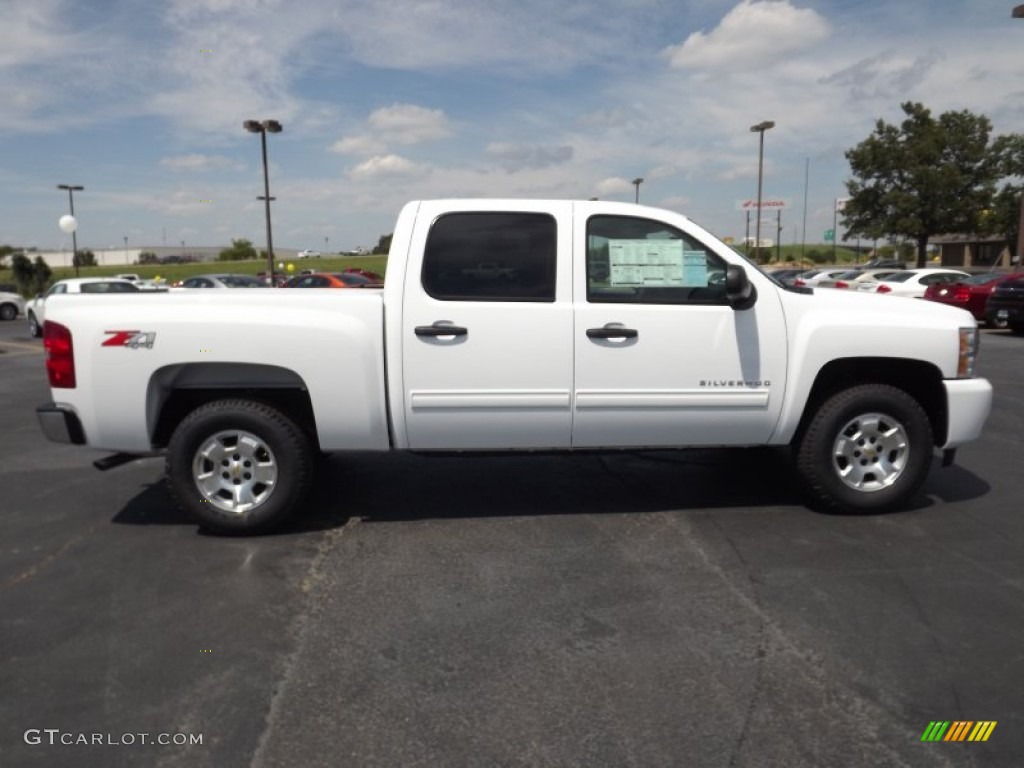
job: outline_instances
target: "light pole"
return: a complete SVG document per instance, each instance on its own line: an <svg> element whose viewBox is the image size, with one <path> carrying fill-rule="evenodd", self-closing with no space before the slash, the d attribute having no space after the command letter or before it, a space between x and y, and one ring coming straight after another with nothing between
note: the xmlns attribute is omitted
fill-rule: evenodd
<svg viewBox="0 0 1024 768"><path fill-rule="evenodd" d="M68 191L69 201L70 215L72 219L72 224L74 224L73 191L81 191L85 188L80 185L59 184L56 188ZM77 252L77 238L76 231L77 227L73 226L71 230L73 241L73 265L75 269L76 278L79 276L79 262Z"/></svg>
<svg viewBox="0 0 1024 768"><path fill-rule="evenodd" d="M763 121L751 127L750 132L759 132L759 150L758 173L757 208L757 221L755 231L755 247L759 256L760 242L760 226L762 199L763 163L764 133L776 124L772 121Z"/></svg>
<svg viewBox="0 0 1024 768"><path fill-rule="evenodd" d="M274 267L274 258L272 242L270 203L274 198L270 197L267 155L266 136L267 132L278 133L282 131L282 124L275 120L247 120L242 124L246 130L252 133L259 133L261 137L262 159L264 178L264 196L260 197L265 203L265 213L267 236L267 249L268 271L271 286L275 286Z"/></svg>
<svg viewBox="0 0 1024 768"><path fill-rule="evenodd" d="M1016 250L1017 264L1014 270L1024 270L1024 192L1022 192L1019 215L1017 246ZM1020 18L1024 19L1024 3L1013 8L1012 13L1012 18Z"/></svg>
<svg viewBox="0 0 1024 768"><path fill-rule="evenodd" d="M643 178L637 177L631 182L635 187L635 203L639 204L639 189L644 180Z"/></svg>

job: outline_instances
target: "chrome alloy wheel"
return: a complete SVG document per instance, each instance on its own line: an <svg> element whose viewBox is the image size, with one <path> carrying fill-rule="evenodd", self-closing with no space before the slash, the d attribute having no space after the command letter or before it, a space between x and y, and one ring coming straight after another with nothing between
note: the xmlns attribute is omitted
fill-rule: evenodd
<svg viewBox="0 0 1024 768"><path fill-rule="evenodd" d="M265 442L257 436L245 431L231 430L218 432L203 441L195 452L192 464L194 482L202 497L219 509L230 513L243 514L266 502L274 491L278 478L278 465L273 453Z"/></svg>
<svg viewBox="0 0 1024 768"><path fill-rule="evenodd" d="M840 480L851 489L865 492L878 491L893 485L906 467L909 455L909 439L904 425L890 416L880 413L871 412L860 415L849 421L839 432L835 440L833 450L833 466Z"/></svg>

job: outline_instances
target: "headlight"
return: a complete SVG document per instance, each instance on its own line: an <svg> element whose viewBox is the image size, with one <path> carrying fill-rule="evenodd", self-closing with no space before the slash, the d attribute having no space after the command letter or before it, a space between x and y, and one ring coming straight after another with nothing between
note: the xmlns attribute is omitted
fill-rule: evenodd
<svg viewBox="0 0 1024 768"><path fill-rule="evenodd" d="M974 378L980 340L978 327L959 328L959 348L957 378Z"/></svg>

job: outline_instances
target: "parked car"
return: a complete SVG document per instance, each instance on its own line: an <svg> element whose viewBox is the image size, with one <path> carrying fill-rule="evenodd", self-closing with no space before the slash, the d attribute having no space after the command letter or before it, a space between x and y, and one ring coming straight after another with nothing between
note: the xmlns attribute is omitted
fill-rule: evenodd
<svg viewBox="0 0 1024 768"><path fill-rule="evenodd" d="M1010 279L1001 282L994 287L988 299L986 310L986 320L991 325L997 325L1004 322L1014 333L1024 333L1024 274L1018 273Z"/></svg>
<svg viewBox="0 0 1024 768"><path fill-rule="evenodd" d="M284 287L290 278L288 274L275 271L274 276L274 283L272 287ZM256 274L256 277L261 280L265 287L271 287L271 281L269 275L266 271L261 271Z"/></svg>
<svg viewBox="0 0 1024 768"><path fill-rule="evenodd" d="M0 321L11 321L16 319L18 315L25 313L25 301L17 292L0 291Z"/></svg>
<svg viewBox="0 0 1024 768"><path fill-rule="evenodd" d="M864 283L881 281L899 271L895 269L869 269L865 270L860 270L856 276L848 280L844 280L842 285L837 285L836 287L849 289L854 291L858 290L860 285Z"/></svg>
<svg viewBox="0 0 1024 768"><path fill-rule="evenodd" d="M986 311L990 295L997 286L1007 280L1021 278L1022 274L984 273L971 276L955 283L938 283L929 285L924 295L925 299L944 303L970 311L978 322L987 323ZM988 323L994 327L1003 328L1007 326L1006 320Z"/></svg>
<svg viewBox="0 0 1024 768"><path fill-rule="evenodd" d="M850 271L848 267L817 269L809 270L797 276L793 281L793 286L798 287L817 287L821 280L832 279L843 273Z"/></svg>
<svg viewBox="0 0 1024 768"><path fill-rule="evenodd" d="M300 275L293 278L286 283L284 287L289 288L378 288L382 287L382 283L373 281L361 274L344 273L316 273L308 275Z"/></svg>
<svg viewBox="0 0 1024 768"><path fill-rule="evenodd" d="M139 292L139 288L130 281L117 278L94 277L90 278L71 278L59 281L49 288L46 293L36 297L28 306L26 312L30 334L34 337L41 337L45 318L45 309L47 300L52 296L64 294L111 294L118 293Z"/></svg>
<svg viewBox="0 0 1024 768"><path fill-rule="evenodd" d="M298 259L315 258L321 258L321 253L317 251L313 250L303 250L298 252L297 257Z"/></svg>
<svg viewBox="0 0 1024 768"><path fill-rule="evenodd" d="M879 269L906 270L907 268L906 262L901 260L873 259L862 266L866 269Z"/></svg>
<svg viewBox="0 0 1024 768"><path fill-rule="evenodd" d="M227 274L210 274L194 276L175 283L176 288L209 288L218 289L241 288L257 288L266 287L266 283L258 277L249 275Z"/></svg>
<svg viewBox="0 0 1024 768"><path fill-rule="evenodd" d="M364 276L374 282L383 283L384 277L378 273L372 271L354 267L350 267L342 271L346 274L356 274Z"/></svg>
<svg viewBox="0 0 1024 768"><path fill-rule="evenodd" d="M954 283L969 277L969 274L961 271L937 268L925 268L896 272L878 281L871 280L858 284L858 290L896 296L916 298L923 298L925 291L929 285L937 283Z"/></svg>
<svg viewBox="0 0 1024 768"><path fill-rule="evenodd" d="M844 289L848 288L850 284L861 276L861 271L856 269L844 271L831 277L825 277L819 280L815 287L824 288L837 288Z"/></svg>
<svg viewBox="0 0 1024 768"><path fill-rule="evenodd" d="M18 287L13 283L0 283L0 293L18 293Z"/></svg>

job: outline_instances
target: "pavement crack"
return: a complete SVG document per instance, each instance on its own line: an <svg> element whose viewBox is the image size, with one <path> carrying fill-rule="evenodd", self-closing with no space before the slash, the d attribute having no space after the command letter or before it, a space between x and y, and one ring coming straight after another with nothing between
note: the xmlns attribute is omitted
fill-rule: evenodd
<svg viewBox="0 0 1024 768"><path fill-rule="evenodd" d="M360 522L359 517L350 517L343 526L329 530L322 537L305 576L299 584L300 598L304 603L288 632L294 637L292 649L284 660L281 675L274 689L265 720L265 726L262 732L250 763L250 768L261 768L265 763L267 753L283 703L283 699L293 683L296 665L306 645L309 633L313 624L313 619L320 611L323 595L319 588L325 580L324 569L328 558L344 534Z"/></svg>

